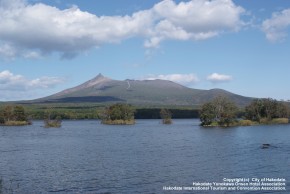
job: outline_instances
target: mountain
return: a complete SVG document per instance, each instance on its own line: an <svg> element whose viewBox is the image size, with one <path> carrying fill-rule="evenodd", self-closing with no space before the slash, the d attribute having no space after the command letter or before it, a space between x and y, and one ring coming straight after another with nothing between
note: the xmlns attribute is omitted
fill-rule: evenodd
<svg viewBox="0 0 290 194"><path fill-rule="evenodd" d="M134 105L153 106L164 105L189 106L200 105L218 96L225 96L241 106L247 105L252 99L252 98L237 95L221 89L202 90L189 88L173 82L165 80L129 80L129 79L121 81L111 79L99 74L98 76L78 86L68 89L47 97L34 100L34 102L45 103L71 103L94 102L102 103L123 102L129 103Z"/></svg>

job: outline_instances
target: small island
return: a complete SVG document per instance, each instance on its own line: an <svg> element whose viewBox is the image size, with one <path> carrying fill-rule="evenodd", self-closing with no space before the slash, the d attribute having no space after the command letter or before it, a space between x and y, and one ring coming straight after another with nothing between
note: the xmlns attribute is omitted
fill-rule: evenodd
<svg viewBox="0 0 290 194"><path fill-rule="evenodd" d="M28 117L23 106L18 105L14 106L10 105L6 105L0 112L0 125L5 126L17 126L30 125L31 123L28 119Z"/></svg>
<svg viewBox="0 0 290 194"><path fill-rule="evenodd" d="M62 121L60 116L56 114L52 107L48 107L50 108L47 108L46 113L46 118L44 120L44 127L47 128L60 128L61 126Z"/></svg>
<svg viewBox="0 0 290 194"><path fill-rule="evenodd" d="M172 124L172 112L171 114L170 110L163 108L162 110L161 108L160 114L161 120L162 118L162 123L165 124Z"/></svg>
<svg viewBox="0 0 290 194"><path fill-rule="evenodd" d="M134 109L131 105L125 104L117 103L106 108L101 116L101 122L102 124L113 125L131 125L135 124L134 114L135 110Z"/></svg>
<svg viewBox="0 0 290 194"><path fill-rule="evenodd" d="M60 128L61 126L62 121L61 121L60 117L55 118L57 119L45 119L44 122L45 126L43 127L48 128Z"/></svg>
<svg viewBox="0 0 290 194"><path fill-rule="evenodd" d="M264 99L255 99L247 106L241 111L245 114L240 119L238 118L239 108L232 102L228 99L220 96L205 104L201 107L200 114L201 126L212 127L220 127L243 126L261 125L276 124L289 124L289 117L290 113L288 105L284 103L270 98Z"/></svg>

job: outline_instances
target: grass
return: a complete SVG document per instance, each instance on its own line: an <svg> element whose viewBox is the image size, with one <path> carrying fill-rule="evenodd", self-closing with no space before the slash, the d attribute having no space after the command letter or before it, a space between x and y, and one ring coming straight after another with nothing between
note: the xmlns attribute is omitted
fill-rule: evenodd
<svg viewBox="0 0 290 194"><path fill-rule="evenodd" d="M271 120L269 120L266 118L261 118L259 123L262 124L266 125L271 124Z"/></svg>
<svg viewBox="0 0 290 194"><path fill-rule="evenodd" d="M219 123L215 121L210 124L208 125L200 125L203 127L226 127L224 126L219 124Z"/></svg>
<svg viewBox="0 0 290 194"><path fill-rule="evenodd" d="M263 118L259 121L261 122L258 122L250 120L240 120L232 123L228 126L221 125L217 122L214 122L209 125L203 126L206 127L226 127L243 126L248 126L261 125L284 124L289 124L289 119L287 118L277 118L270 120L265 119L267 118Z"/></svg>
<svg viewBox="0 0 290 194"><path fill-rule="evenodd" d="M268 120L267 118L263 118L260 120L260 124L268 125L277 124L287 124L289 123L289 119L287 118L275 118L271 120Z"/></svg>
<svg viewBox="0 0 290 194"><path fill-rule="evenodd" d="M133 119L129 120L104 120L101 122L102 124L111 125L131 125L135 124L135 120Z"/></svg>
<svg viewBox="0 0 290 194"><path fill-rule="evenodd" d="M272 124L289 124L289 119L287 118L276 118L272 120L271 123Z"/></svg>
<svg viewBox="0 0 290 194"><path fill-rule="evenodd" d="M4 124L4 126L22 126L29 125L32 123L28 121L6 121Z"/></svg>
<svg viewBox="0 0 290 194"><path fill-rule="evenodd" d="M258 123L254 121L248 120L239 120L237 124L237 126L249 126L258 125Z"/></svg>

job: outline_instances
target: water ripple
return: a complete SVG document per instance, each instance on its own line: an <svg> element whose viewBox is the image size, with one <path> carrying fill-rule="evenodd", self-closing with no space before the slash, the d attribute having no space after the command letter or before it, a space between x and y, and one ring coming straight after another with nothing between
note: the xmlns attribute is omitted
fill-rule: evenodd
<svg viewBox="0 0 290 194"><path fill-rule="evenodd" d="M100 193L104 194L127 193L162 193L162 187L171 185L184 186L190 186L193 181L220 181L224 178L279 177L290 180L290 175L289 171L290 163L289 155L290 151L290 130L285 130L289 126L267 127L258 126L252 127L240 127L228 129L215 128L211 129L204 129L197 125L198 121L190 120L182 120L174 121L172 125L168 126L160 124L155 120L143 120L132 126L107 126L91 121L64 121L61 129L54 129L48 130L41 127L41 123L36 122L31 126L23 128L0 128L0 174L5 188L12 188L15 193ZM269 143L273 146L268 149L261 149L262 143ZM254 194L254 192L242 192Z"/></svg>

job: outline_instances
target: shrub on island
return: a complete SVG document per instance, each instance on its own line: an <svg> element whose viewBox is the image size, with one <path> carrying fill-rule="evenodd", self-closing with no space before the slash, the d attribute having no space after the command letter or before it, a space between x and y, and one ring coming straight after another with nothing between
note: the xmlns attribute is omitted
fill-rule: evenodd
<svg viewBox="0 0 290 194"><path fill-rule="evenodd" d="M167 109L163 109L165 108L161 109L160 114L161 120L162 118L162 123L165 124L172 124L172 113Z"/></svg>
<svg viewBox="0 0 290 194"><path fill-rule="evenodd" d="M203 105L200 111L201 126L221 127L242 126L262 125L277 124L289 124L289 108L286 103L271 99L254 99L249 105L245 107L245 117L241 120L237 120L237 112L238 108L234 103L225 98L221 97L218 97L213 100Z"/></svg>
<svg viewBox="0 0 290 194"><path fill-rule="evenodd" d="M16 106L6 105L0 112L0 125L9 126L17 126L30 125L31 123L32 122L28 120L28 117L23 106L17 105Z"/></svg>
<svg viewBox="0 0 290 194"><path fill-rule="evenodd" d="M134 109L131 105L125 104L117 103L106 108L101 116L101 122L102 124L115 125L130 125L135 124L134 114L135 110Z"/></svg>
<svg viewBox="0 0 290 194"><path fill-rule="evenodd" d="M235 104L228 99L220 96L215 98L211 101L203 105L200 111L200 115L201 125L204 126L212 126L217 127L215 126L227 127L236 125L237 113L238 108Z"/></svg>
<svg viewBox="0 0 290 194"><path fill-rule="evenodd" d="M251 102L245 109L245 115L246 119L257 122L257 123L262 124L288 124L289 122L289 118L288 120L290 109L289 111L289 107L286 103L282 102L269 98L265 99L256 99Z"/></svg>
<svg viewBox="0 0 290 194"><path fill-rule="evenodd" d="M47 128L57 128L61 127L61 122L62 124L61 118L60 116L56 116L58 115L54 112L52 107L49 107L46 111L46 119L44 121L44 127Z"/></svg>

